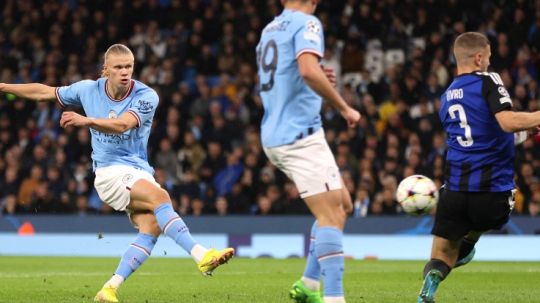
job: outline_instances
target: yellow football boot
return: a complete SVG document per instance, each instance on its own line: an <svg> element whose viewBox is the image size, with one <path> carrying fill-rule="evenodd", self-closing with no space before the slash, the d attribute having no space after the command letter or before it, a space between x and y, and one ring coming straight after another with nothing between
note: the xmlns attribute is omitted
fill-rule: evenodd
<svg viewBox="0 0 540 303"><path fill-rule="evenodd" d="M207 251L202 260L197 264L199 270L203 275L207 276L211 276L213 271L219 266L228 262L234 255L234 248L226 248L222 250L217 250L212 248Z"/></svg>
<svg viewBox="0 0 540 303"><path fill-rule="evenodd" d="M116 289L111 287L103 287L96 295L94 299L95 302L119 302Z"/></svg>

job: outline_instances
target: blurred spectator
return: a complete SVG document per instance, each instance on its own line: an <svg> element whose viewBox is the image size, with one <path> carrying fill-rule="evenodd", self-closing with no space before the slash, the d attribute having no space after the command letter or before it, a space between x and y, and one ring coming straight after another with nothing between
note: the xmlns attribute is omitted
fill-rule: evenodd
<svg viewBox="0 0 540 303"><path fill-rule="evenodd" d="M207 145L207 156L201 167L200 176L203 181L209 181L213 179L215 174L220 170L225 167L225 158L223 157L221 144L216 141L210 141Z"/></svg>
<svg viewBox="0 0 540 303"><path fill-rule="evenodd" d="M18 195L18 205L26 211L30 211L31 209L32 198L34 194L38 188L42 184L43 172L42 168L38 165L34 165L31 169L29 176L22 181Z"/></svg>
<svg viewBox="0 0 540 303"><path fill-rule="evenodd" d="M228 202L227 198L221 196L217 198L215 204L216 214L220 216L224 216L228 214Z"/></svg>
<svg viewBox="0 0 540 303"><path fill-rule="evenodd" d="M196 198L197 199L193 199L191 203L191 215L196 216L200 216L204 214L205 212L205 206L204 202L200 199Z"/></svg>
<svg viewBox="0 0 540 303"><path fill-rule="evenodd" d="M266 215L273 214L272 209L272 202L268 197L264 195L260 195L257 199L257 203L256 205L254 214L257 215Z"/></svg>
<svg viewBox="0 0 540 303"><path fill-rule="evenodd" d="M243 170L243 166L238 155L232 152L227 155L227 163L225 168L217 172L214 178L213 184L216 189L218 195L221 196L225 195L231 192L235 183L238 181L242 174Z"/></svg>
<svg viewBox="0 0 540 303"><path fill-rule="evenodd" d="M59 202L59 199L55 200L49 191L47 182L43 182L38 185L33 192L31 198L31 207L35 213L52 213L56 212L56 207L55 203Z"/></svg>
<svg viewBox="0 0 540 303"><path fill-rule="evenodd" d="M0 207L1 211L0 213L12 215L16 213L17 209L17 200L16 196L11 194L4 197L3 200L0 200Z"/></svg>
<svg viewBox="0 0 540 303"><path fill-rule="evenodd" d="M169 182L173 184L178 184L177 175L178 177L177 170L177 163L176 154L172 147L171 143L168 138L163 138L160 142L158 151L155 158L155 167L163 170L166 174L166 182Z"/></svg>
<svg viewBox="0 0 540 303"><path fill-rule="evenodd" d="M227 213L306 213L306 204L298 203L295 189L284 175L268 164L257 135L263 112L258 92L255 46L262 27L280 11L280 1L160 1L75 1L73 7L58 1L28 1L23 6L12 0L0 3L0 82L41 82L58 87L85 78L98 78L102 67L101 56L106 46L123 40L133 49L136 60L134 77L146 81L161 94L161 102L150 138L149 156L166 189L176 198L181 215L202 214L216 211L222 195L227 199ZM323 104L322 118L329 143L344 174L347 188L359 203L355 216L373 215L399 213L390 194L392 190L385 180L392 176L396 182L409 175L419 173L429 175L439 186L444 179L445 141L438 118L439 96L451 81L456 68L450 45L456 35L466 30L484 32L492 42L491 69L500 73L515 106L523 110L540 109L539 69L540 31L539 5L533 1L498 1L481 0L475 5L461 5L460 1L445 0L433 6L431 2L413 0L409 4L414 10L404 10L400 1L338 1L319 6L317 13L325 28L327 42L321 63L336 70L338 89L346 101L362 112L361 128L348 130L337 112ZM29 212L31 200L46 201L47 194L53 197L52 212L111 212L99 204L92 192L90 129L58 128L59 109L50 103L29 103L10 95L1 95L0 100L0 197L4 212ZM517 181L523 201L519 213L537 214L536 188L540 187L540 153L536 151L536 141L530 139L517 149ZM38 179L30 177L35 166L42 170ZM47 184L46 196L41 183ZM45 212L46 202L39 202Z"/></svg>
<svg viewBox="0 0 540 303"><path fill-rule="evenodd" d="M251 202L249 196L243 192L243 187L241 183L237 182L232 187L231 191L225 195L227 207L225 208L226 213L237 214L245 214L249 213ZM219 197L216 201L216 207L219 215L218 203Z"/></svg>

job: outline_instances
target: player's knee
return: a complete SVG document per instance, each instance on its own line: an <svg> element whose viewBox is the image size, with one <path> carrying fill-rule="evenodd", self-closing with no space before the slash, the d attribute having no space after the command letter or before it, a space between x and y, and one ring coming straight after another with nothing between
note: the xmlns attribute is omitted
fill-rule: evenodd
<svg viewBox="0 0 540 303"><path fill-rule="evenodd" d="M157 222L157 221L154 220L153 222L148 222L147 226L146 224L144 228L145 229L141 228L141 232L142 232L156 236L158 236L161 234L161 230Z"/></svg>
<svg viewBox="0 0 540 303"><path fill-rule="evenodd" d="M139 231L146 234L150 234L155 236L159 236L161 234L161 230L154 216L150 216L152 217L144 217L143 219L139 220L138 221Z"/></svg>
<svg viewBox="0 0 540 303"><path fill-rule="evenodd" d="M157 188L153 190L152 190L148 197L148 200L154 205L158 205L165 202L170 202L170 197L168 193L168 192L161 188Z"/></svg>

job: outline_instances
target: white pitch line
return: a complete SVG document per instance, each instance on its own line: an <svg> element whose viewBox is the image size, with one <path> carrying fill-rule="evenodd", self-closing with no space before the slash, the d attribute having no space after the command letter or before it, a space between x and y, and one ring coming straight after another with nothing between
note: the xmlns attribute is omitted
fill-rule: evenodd
<svg viewBox="0 0 540 303"><path fill-rule="evenodd" d="M53 277L86 277L101 276L105 276L109 274L109 272L42 272L24 273L20 273L0 272L0 278L30 278ZM166 273L160 272L137 272L137 276L165 276L176 275L180 273L174 272L170 272ZM235 271L233 272L229 271L227 272L220 272L219 275L230 276L242 276L248 274L246 271ZM196 272L183 272L179 274L187 275L200 276L200 274ZM261 271L259 272L249 272L251 274L267 274L269 272Z"/></svg>
<svg viewBox="0 0 540 303"><path fill-rule="evenodd" d="M108 272L46 272L24 273L14 273L0 272L0 278L28 278L51 277L81 277L85 276L87 277L108 275ZM156 273L148 273L142 272L137 275L152 276L156 276L160 274Z"/></svg>

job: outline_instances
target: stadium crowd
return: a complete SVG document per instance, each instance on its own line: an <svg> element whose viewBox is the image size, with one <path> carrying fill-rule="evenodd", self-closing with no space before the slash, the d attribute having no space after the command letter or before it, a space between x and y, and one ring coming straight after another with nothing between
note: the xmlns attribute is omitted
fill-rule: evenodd
<svg viewBox="0 0 540 303"><path fill-rule="evenodd" d="M132 0L65 0L4 0L0 6L0 82L13 83L40 82L53 86L67 85L82 79L96 79L100 75L103 53L111 43L124 43L134 51L136 61L134 77L156 89L161 97L149 145L150 163L156 168L156 180L170 192L176 209L181 215L230 214L308 214L307 209L292 182L268 162L261 147L258 127L264 111L257 90L255 49L262 27L281 11L280 0ZM540 39L540 1L392 0L321 1L317 13L325 28L326 50L321 63L337 71L337 87L346 100L363 113L361 127L348 130L343 119L331 106L323 105L322 116L327 137L355 205L354 217L397 214L401 212L394 198L396 186L403 177L413 174L425 174L441 184L444 173L445 139L438 116L439 98L456 73L450 42L464 31L478 31L487 35L492 43L491 70L499 72L518 110L540 110L540 89L538 83ZM57 104L28 102L9 94L0 96L0 207L3 213L112 213L112 209L101 203L93 187L90 136L88 129L60 128L58 122L61 113ZM540 149L535 136L517 148L518 193L515 213L536 216L540 214Z"/></svg>

